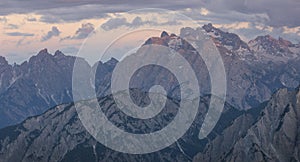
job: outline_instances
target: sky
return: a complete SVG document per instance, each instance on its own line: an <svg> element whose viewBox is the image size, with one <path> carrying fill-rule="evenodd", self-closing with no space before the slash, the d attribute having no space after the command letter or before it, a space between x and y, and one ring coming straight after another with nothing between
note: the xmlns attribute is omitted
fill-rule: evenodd
<svg viewBox="0 0 300 162"><path fill-rule="evenodd" d="M20 63L26 60L31 56L37 54L39 50L47 48L49 52L54 53L57 49L68 55L76 55L82 46L90 36L97 31L101 31L101 42L98 38L97 46L103 49L109 44L108 42L132 29L137 29L144 26L158 26L163 30L177 27L187 26L186 20L178 19L176 17L160 15L159 12L155 14L151 13L132 11L147 8L159 8L169 10L171 15L173 13L185 15L200 25L211 23L220 28L226 31L237 33L245 42L255 38L256 36L269 34L276 38L282 37L296 43L300 42L300 0L192 0L188 1L176 0L125 0L121 1L103 0L51 0L47 1L35 0L0 0L0 55L5 57L11 63ZM127 39L134 39L136 43L122 47L131 50L137 43L140 44L153 34L158 37L158 31L153 31L148 33L137 32ZM123 40L123 42L128 42L128 40Z"/></svg>

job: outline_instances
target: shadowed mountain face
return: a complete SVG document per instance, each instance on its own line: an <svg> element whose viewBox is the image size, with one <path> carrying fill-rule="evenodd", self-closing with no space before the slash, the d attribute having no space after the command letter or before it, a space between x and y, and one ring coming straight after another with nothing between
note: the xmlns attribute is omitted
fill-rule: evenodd
<svg viewBox="0 0 300 162"><path fill-rule="evenodd" d="M63 55L61 52L57 51L54 55L50 55L46 50L42 50L37 55L30 58L28 62L25 62L20 65L15 65L13 66L9 65L5 62L0 64L1 73L0 82L0 127L10 125L21 121L28 117L42 113L50 107L52 107L62 103L67 103L72 101L71 88L71 73L75 58L73 57Z"/></svg>
<svg viewBox="0 0 300 162"><path fill-rule="evenodd" d="M273 95L270 101L266 103L264 109L260 113L259 117L255 120L249 120L251 117L245 114L235 119L234 122L212 141L207 145L203 151L194 157L194 161L271 161L300 161L299 142L300 131L299 126L300 98L300 93L299 89L295 91L289 91L286 89L281 89Z"/></svg>
<svg viewBox="0 0 300 162"><path fill-rule="evenodd" d="M64 104L53 108L41 115L29 118L20 124L2 129L0 131L0 158L4 161L95 161L160 161L164 160L171 161L191 161L194 155L198 152L202 150L207 143L207 139L199 140L198 135L204 117L206 113L210 97L207 96L200 99L200 105L199 112L193 124L184 136L175 143L161 151L143 155L136 155L126 154L114 151L105 147L94 139L86 130L81 123L77 114L74 104ZM155 119L145 120L138 120L125 115L118 109L112 96L108 96L98 99L99 104L105 106L101 109L106 115L110 121L120 128L128 132L138 133L142 130L145 132L154 132L161 129L172 120L172 116L176 115L178 107L178 101L170 99L167 100L166 108L166 112L155 117ZM236 110L226 103L224 114L221 118L217 127L214 129L213 134L220 134L224 128L228 127L235 117L239 116L245 112ZM140 98L139 102L147 102L146 98ZM211 141L216 136L210 136ZM132 93L141 93L136 90Z"/></svg>
<svg viewBox="0 0 300 162"><path fill-rule="evenodd" d="M0 60L0 128L9 125L15 124L22 121L28 117L40 114L50 108L63 103L69 103L73 101L72 96L72 74L74 62L76 58L72 56L67 56L57 50L54 55L49 54L45 48L35 56L31 57L27 63L27 61L19 65L9 65L3 56ZM110 72L116 63L112 60L98 66L98 68L102 70L97 78L105 79L105 75ZM100 92L106 92L101 87L107 88L107 86L98 82Z"/></svg>
<svg viewBox="0 0 300 162"><path fill-rule="evenodd" d="M265 161L299 161L299 152L298 148L299 140L299 124L300 98L300 91L289 91L286 89L282 89L272 96L271 100L263 104L259 107L246 111L239 111L225 103L225 109L215 128L206 139L200 140L197 137L203 118L206 113L209 100L209 96L201 98L199 112L192 126L182 138L172 145L158 152L142 155L134 155L121 153L108 149L94 139L85 129L82 125L79 119L73 104L64 104L51 109L39 116L32 117L17 125L5 128L0 130L0 158L4 161L155 161L192 161L193 158L196 161ZM135 121L121 114L110 95L98 100L99 104L106 105L102 110L108 116L109 120L114 121L119 128L124 129L123 124L127 124L127 131L134 132L143 129L154 131L160 127L154 122L147 123ZM168 122L170 116L176 114L176 111L169 111L167 115L161 116L156 120L160 125ZM177 101L169 99L169 103L166 107L176 109Z"/></svg>

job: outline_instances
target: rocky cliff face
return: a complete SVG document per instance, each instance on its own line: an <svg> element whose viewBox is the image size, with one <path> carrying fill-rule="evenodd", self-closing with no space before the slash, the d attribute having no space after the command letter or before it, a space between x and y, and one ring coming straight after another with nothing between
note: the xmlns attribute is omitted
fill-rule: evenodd
<svg viewBox="0 0 300 162"><path fill-rule="evenodd" d="M125 154L111 150L99 143L86 131L78 117L74 104L64 104L53 108L41 115L29 118L20 124L1 129L0 132L0 159L3 161L87 161L163 161L191 161L194 154L201 149L207 140L199 141L198 134L203 118L206 113L209 96L201 98L199 113L196 120L188 132L178 141L169 147L158 152L142 155ZM138 133L142 130L152 132L161 129L161 126L167 125L175 114L178 104L176 100L169 100L166 109L168 108L167 115L163 113L154 119L150 119L149 121L137 120L120 113L121 111L116 108L116 104L111 96L107 96L98 100L100 105L107 105L103 108L103 112L107 115L108 119L120 128L130 132ZM228 112L233 118L234 114L239 115L239 112L226 104L224 112ZM219 131L223 129L221 124L218 129ZM142 97L140 101L145 101ZM223 125L227 125L224 121ZM230 122L230 120L225 121Z"/></svg>
<svg viewBox="0 0 300 162"><path fill-rule="evenodd" d="M202 28L209 34L213 37L215 42L217 46L221 47L225 47L228 50L232 52L241 51L245 50L246 51L250 52L250 48L247 44L246 42L242 41L238 35L233 33L225 32L219 29L214 27L213 25L209 23L209 24L203 26Z"/></svg>
<svg viewBox="0 0 300 162"><path fill-rule="evenodd" d="M203 152L200 153L194 157L194 161L300 161L299 142L299 130L300 93L299 89L295 91L289 91L286 89L281 89L273 95L271 99L265 106L258 117L254 119L245 114L239 117L227 128L219 135L207 145Z"/></svg>
<svg viewBox="0 0 300 162"><path fill-rule="evenodd" d="M0 94L2 94L7 88L8 87L9 87L12 82L14 82L13 76L14 74L12 68L12 66L8 64L7 60L4 57L0 56Z"/></svg>
<svg viewBox="0 0 300 162"><path fill-rule="evenodd" d="M249 45L250 45L252 49L258 53L263 54L268 54L273 56L290 57L295 57L293 54L292 49L296 48L296 45L287 40L282 39L284 38L279 38L278 40L269 35L264 35L266 36L259 36L253 40L249 41Z"/></svg>
<svg viewBox="0 0 300 162"><path fill-rule="evenodd" d="M215 161L299 161L299 128L300 94L299 90L295 91L289 91L286 89L282 89L272 96L271 100L263 104L259 107L246 111L238 111L226 103L225 109L217 125L207 138L200 140L197 137L203 118L207 111L207 104L209 100L209 96L202 98L198 114L195 121L192 126L184 136L172 145L158 152L142 155L137 155L125 154L108 149L98 142L86 131L78 117L73 104L64 104L53 108L41 115L29 118L20 124L2 129L0 131L0 158L4 161L142 161ZM172 115L163 115L158 119L149 123L139 122L120 114L111 96L107 96L98 100L99 104L106 105L103 109L109 120L122 129L132 132L140 131L142 128L146 131L152 131L160 128L160 124L166 124ZM176 109L177 105L175 100L171 100L167 108ZM167 111L172 114L177 111ZM160 123L158 126L155 122Z"/></svg>
<svg viewBox="0 0 300 162"><path fill-rule="evenodd" d="M213 39L223 59L226 72L227 82L227 102L240 109L247 109L258 106L262 102L267 101L276 90L283 87L294 88L299 85L300 75L299 57L300 53L294 44L281 38L277 40L269 36L265 37L260 37L250 42L249 45L241 40L236 34L225 32L212 26L212 24L209 24L197 29L187 28L181 29L180 37L174 34L162 33L161 37L153 37L147 40L145 44L157 44L170 47L184 56L192 66L198 77L204 94L209 92L210 83L209 76L205 63L199 56L193 47L186 41L181 38L189 38L193 40L197 40L197 33L203 30ZM258 50L252 46L253 42L260 42L256 44L262 47L262 51ZM274 51L281 51L281 55L275 55L269 51L271 49Z"/></svg>
<svg viewBox="0 0 300 162"><path fill-rule="evenodd" d="M71 73L75 58L73 57L63 55L59 50L53 55L49 54L46 49L41 51L35 56L34 56L27 62L25 62L20 65L16 65L12 66L4 63L4 68L1 68L2 72L0 77L2 85L0 91L0 127L1 127L19 122L30 116L40 114L49 108L62 103L67 103L72 101L71 90ZM3 63L0 66L3 67Z"/></svg>

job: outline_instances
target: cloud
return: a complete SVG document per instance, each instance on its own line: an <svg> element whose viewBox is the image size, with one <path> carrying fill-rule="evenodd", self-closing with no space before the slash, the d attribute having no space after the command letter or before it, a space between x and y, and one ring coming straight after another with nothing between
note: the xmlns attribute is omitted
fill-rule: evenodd
<svg viewBox="0 0 300 162"><path fill-rule="evenodd" d="M59 30L56 26L53 26L50 32L49 30L48 33L41 38L42 43L43 42L48 40L52 38L52 37L59 36L61 32Z"/></svg>
<svg viewBox="0 0 300 162"><path fill-rule="evenodd" d="M57 18L58 17L56 17L52 15L45 15L41 16L41 18L39 20L39 21L49 23L58 23L62 22L62 20Z"/></svg>
<svg viewBox="0 0 300 162"><path fill-rule="evenodd" d="M254 39L258 36L265 35L271 35L275 38L281 37L285 39L289 40L295 43L299 43L300 41L300 27L293 28L281 27L277 27L277 28L265 25L254 23L246 22L242 22L240 23L224 24L220 24L217 26L223 30L223 31L227 31L235 33L239 35L244 41L248 41L252 39Z"/></svg>
<svg viewBox="0 0 300 162"><path fill-rule="evenodd" d="M53 23L72 22L76 22L84 19L101 18L105 18L109 17L109 15L103 11L108 10L101 7L96 6L98 5L92 5L94 6L87 5L89 6L78 6L66 8L58 8L45 10L39 11L36 13L42 15L40 19L40 21L48 23Z"/></svg>
<svg viewBox="0 0 300 162"><path fill-rule="evenodd" d="M137 16L130 22L125 18L119 18L121 17L113 18L109 19L108 21L101 25L101 28L107 31L119 28L123 26L131 28L136 28L145 25L163 26L170 25L170 26L175 25L180 25L181 23L175 20L168 20L163 22L159 22L159 21L155 19L150 21L151 20L142 20L142 18L138 16Z"/></svg>
<svg viewBox="0 0 300 162"><path fill-rule="evenodd" d="M26 19L27 21L32 22L38 21L37 20L37 19L33 17L30 17Z"/></svg>
<svg viewBox="0 0 300 162"><path fill-rule="evenodd" d="M208 15L210 12L210 11L205 8L201 8L200 10L200 14L204 16Z"/></svg>
<svg viewBox="0 0 300 162"><path fill-rule="evenodd" d="M18 41L16 45L17 47L25 45L27 45L31 44L31 41L26 41L26 37L24 37Z"/></svg>
<svg viewBox="0 0 300 162"><path fill-rule="evenodd" d="M207 1L204 6L206 7L210 10L217 13L225 13L231 11L233 11L249 15L258 14L265 14L270 18L264 24L269 25L275 27L286 26L291 27L300 26L300 20L297 15L299 14L300 6L300 2L295 0L284 0L286 1L278 0L250 0L252 1L246 0L229 0L225 1L221 0L217 0L213 1Z"/></svg>
<svg viewBox="0 0 300 162"><path fill-rule="evenodd" d="M44 21L50 23L66 21L78 21L83 19L105 17L107 13L125 12L133 9L146 8L163 8L178 11L186 8L199 9L204 8L208 11L226 15L225 14L233 12L250 15L265 14L270 18L265 23L270 26L277 27L286 26L291 27L300 26L300 19L298 18L300 7L300 2L297 0L242 0L213 0L215 1L207 0L189 0L191 1L167 0L163 1L159 0L144 1L138 0L128 0L118 1L104 0L100 1L96 0L87 0L83 1L75 0L55 0L49 1L32 0L28 1L18 1L17 6L15 1L6 1L0 2L1 9L0 11L0 15L5 16L14 13L36 13L42 15L41 21ZM210 13L203 10L197 14L208 15ZM230 17L234 19L238 17Z"/></svg>
<svg viewBox="0 0 300 162"><path fill-rule="evenodd" d="M33 33L29 33L15 32L8 32L10 33L5 33L6 35L11 36L22 36L27 37L34 36L34 34Z"/></svg>
<svg viewBox="0 0 300 162"><path fill-rule="evenodd" d="M203 8L199 9L189 9L183 10L180 12L195 20L205 22L205 23L209 22L215 24L226 24L236 22L249 22L266 24L269 20L270 19L268 15L264 13L259 13L251 14L243 13L232 10L225 10L227 11L222 10L217 12L213 12L213 11L206 9ZM203 14L203 10L207 10L209 12L205 13L206 15Z"/></svg>
<svg viewBox="0 0 300 162"><path fill-rule="evenodd" d="M0 22L6 23L7 22L7 18L5 17L0 17Z"/></svg>
<svg viewBox="0 0 300 162"><path fill-rule="evenodd" d="M85 23L87 24L82 24L81 28L78 29L75 34L72 38L75 39L83 39L87 37L90 33L94 31L94 25L90 23Z"/></svg>
<svg viewBox="0 0 300 162"><path fill-rule="evenodd" d="M61 41L69 39L84 39L88 37L90 33L92 33L94 30L94 25L91 23L84 23L86 24L82 24L80 28L79 27L73 36L69 36L61 39Z"/></svg>
<svg viewBox="0 0 300 162"><path fill-rule="evenodd" d="M168 21L156 24L162 26L168 25L173 26L177 25L181 25L182 23L175 20L171 20L173 21Z"/></svg>
<svg viewBox="0 0 300 162"><path fill-rule="evenodd" d="M45 12L52 10L51 12L55 12L55 9L58 13L63 11L60 9L66 9L75 11L82 8L85 8L85 11L89 12L89 10L93 10L93 14L100 13L108 13L121 12L128 11L133 9L148 8L158 8L175 9L191 7L201 6L202 2L198 0L191 0L187 3L183 1L175 0L167 0L163 1L159 0L146 1L136 0L125 0L121 1L101 0L103 1L95 0L87 0L83 1L75 0L60 0L42 1L38 0L22 1L18 0L17 6L15 1L10 1L0 2L1 8L0 15L8 15L14 13ZM78 14L85 14L82 12L78 12ZM89 15L92 16L94 15Z"/></svg>
<svg viewBox="0 0 300 162"><path fill-rule="evenodd" d="M127 18L111 18L113 19L109 19L108 21L101 25L101 28L107 31L110 30L118 28L125 25L128 25L128 23L126 19Z"/></svg>
<svg viewBox="0 0 300 162"><path fill-rule="evenodd" d="M250 27L250 22L234 22L236 23L226 24L222 24L222 28L229 29L246 29Z"/></svg>
<svg viewBox="0 0 300 162"><path fill-rule="evenodd" d="M135 16L135 20L134 18L131 24L133 26L140 26L144 25L144 23L142 19L140 18L142 17L137 16L136 18Z"/></svg>
<svg viewBox="0 0 300 162"><path fill-rule="evenodd" d="M18 25L14 24L8 24L6 28L7 29L18 29L20 27Z"/></svg>

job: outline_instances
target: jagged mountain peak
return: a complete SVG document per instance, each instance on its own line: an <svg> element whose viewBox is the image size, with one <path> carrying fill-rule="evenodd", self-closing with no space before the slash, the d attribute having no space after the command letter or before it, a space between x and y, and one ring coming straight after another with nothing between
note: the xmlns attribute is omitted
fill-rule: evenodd
<svg viewBox="0 0 300 162"><path fill-rule="evenodd" d="M254 40L250 40L249 43L251 43L255 41L258 42L262 43L267 42L271 42L278 43L277 39L268 34L267 35L259 36L257 36Z"/></svg>
<svg viewBox="0 0 300 162"><path fill-rule="evenodd" d="M220 32L224 32L219 29L215 27L210 23L207 24L203 25L202 27L206 32L210 33L211 32L215 33L216 36L219 35Z"/></svg>
<svg viewBox="0 0 300 162"><path fill-rule="evenodd" d="M113 67L116 66L116 65L119 61L113 57L111 58L109 59L111 60L107 60L109 61L102 63L105 65L109 67Z"/></svg>
<svg viewBox="0 0 300 162"><path fill-rule="evenodd" d="M58 63L59 62L63 63L65 61L70 62L67 60L72 59L70 60L75 60L75 57L73 56L67 56L60 51L61 50L56 50L54 54L49 53L47 49L48 48L46 48L39 51L37 55L33 56L29 59L29 64L33 65L35 64L44 65L39 63L44 62L46 63L44 64L50 65L50 64L54 65L54 63Z"/></svg>
<svg viewBox="0 0 300 162"><path fill-rule="evenodd" d="M108 64L110 62L115 64L119 61L115 58L113 57L112 56L108 62L107 60Z"/></svg>
<svg viewBox="0 0 300 162"><path fill-rule="evenodd" d="M239 51L246 51L250 52L250 49L246 42L243 41L238 35L233 33L227 32L222 31L222 30L215 27L210 23L206 25L203 25L202 27L213 39L216 44L219 48L225 48L230 51L232 52Z"/></svg>
<svg viewBox="0 0 300 162"><path fill-rule="evenodd" d="M33 56L29 59L29 63L39 62L45 59L48 59L53 57L54 56L50 54L46 48L44 49L43 49L40 51L39 51L37 55Z"/></svg>
<svg viewBox="0 0 300 162"><path fill-rule="evenodd" d="M160 37L163 38L164 37L168 37L170 35L165 31L162 32Z"/></svg>
<svg viewBox="0 0 300 162"><path fill-rule="evenodd" d="M299 51L298 46L287 40L281 37L276 39L270 35L259 36L255 39L250 41L247 43L241 39L239 35L221 30L210 23L204 25L200 28L194 29L190 27L185 27L180 30L180 36L176 36L175 34L170 34L165 31L161 33L160 37L152 37L147 40L143 45L150 44L155 44L167 46L181 53L185 53L181 51L189 50L194 48L185 46L186 42L183 38L187 36L191 36L200 30L205 32L210 35L215 44L218 48L221 54L225 54L231 56L238 56L242 60L254 60L271 59L275 56L279 56L283 58L276 58L275 60L283 61L292 58L294 58ZM293 56L290 55L293 54Z"/></svg>
<svg viewBox="0 0 300 162"><path fill-rule="evenodd" d="M48 51L48 50L49 49L45 48L41 50L40 50L37 55L44 55L49 54Z"/></svg>
<svg viewBox="0 0 300 162"><path fill-rule="evenodd" d="M8 62L5 57L1 56L0 57L0 66L3 66L8 65Z"/></svg>
<svg viewBox="0 0 300 162"><path fill-rule="evenodd" d="M247 43L240 39L238 35L233 33L225 32L209 23L209 24L205 25L202 27L212 38L221 53L232 55L240 55L242 60L248 60L248 58L252 60L264 60L281 61L285 62L292 58L298 57L300 51L299 44L294 44L290 41L280 37L277 39L270 35L258 36L255 39L251 40Z"/></svg>
<svg viewBox="0 0 300 162"><path fill-rule="evenodd" d="M65 56L60 50L56 50L58 51L55 51L54 56L57 57L64 57Z"/></svg>
<svg viewBox="0 0 300 162"><path fill-rule="evenodd" d="M47 49L43 49L36 55L31 57L28 62L26 61L19 65L12 66L3 72L0 70L0 102L1 112L0 127L19 122L29 116L36 115L55 105L71 101L72 98L71 93L71 84L73 64L75 60L75 58L60 54L61 58L56 57L49 53ZM18 113L11 113L16 112Z"/></svg>
<svg viewBox="0 0 300 162"><path fill-rule="evenodd" d="M181 38L172 32L170 35L165 31L163 31L160 37L152 37L147 40L144 44L145 45L153 44L165 46L169 47L177 51L181 49L182 50L187 50L187 46L183 45L186 44L186 41L185 41Z"/></svg>
<svg viewBox="0 0 300 162"><path fill-rule="evenodd" d="M291 48L296 47L296 45L291 42L280 37L277 39L273 37L270 35L266 35L262 36L259 36L254 39L255 40L250 40L248 44L255 52L260 53L264 53L275 56L285 56L292 57L292 56L294 53Z"/></svg>

